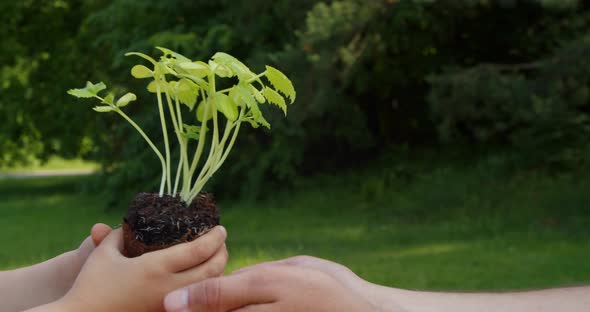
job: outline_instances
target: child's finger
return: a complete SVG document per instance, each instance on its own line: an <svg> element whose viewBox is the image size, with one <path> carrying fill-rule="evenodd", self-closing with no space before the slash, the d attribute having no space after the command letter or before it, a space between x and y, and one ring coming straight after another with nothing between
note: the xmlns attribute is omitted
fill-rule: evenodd
<svg viewBox="0 0 590 312"><path fill-rule="evenodd" d="M215 252L222 246L228 234L223 226L217 226L207 233L193 241L176 245L163 250L154 251L146 255L153 259L153 258L157 258L156 262L162 264L168 271L174 273L186 270L198 265L204 262L215 254Z"/></svg>
<svg viewBox="0 0 590 312"><path fill-rule="evenodd" d="M102 241L100 245L100 247L102 247L110 249L115 249L120 253L122 252L124 244L123 240L123 236L122 229L115 229L117 230L112 230Z"/></svg>
<svg viewBox="0 0 590 312"><path fill-rule="evenodd" d="M112 230L113 229L109 226L105 224L101 223L97 223L92 227L91 231L91 235L94 245L96 246L100 245L100 244Z"/></svg>
<svg viewBox="0 0 590 312"><path fill-rule="evenodd" d="M205 262L198 266L178 273L175 275L179 278L182 285L185 285L201 281L208 278L217 277L222 276L224 272L228 259L228 253L225 244L220 247L212 257Z"/></svg>

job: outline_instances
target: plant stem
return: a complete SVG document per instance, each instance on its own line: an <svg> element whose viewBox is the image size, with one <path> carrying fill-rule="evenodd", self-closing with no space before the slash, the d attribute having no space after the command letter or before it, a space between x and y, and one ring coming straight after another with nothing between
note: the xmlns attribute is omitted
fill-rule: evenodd
<svg viewBox="0 0 590 312"><path fill-rule="evenodd" d="M183 182L181 192L181 197L183 197L183 194L188 191L190 185L189 168L189 162L187 152L189 139L184 138L180 143L181 153L180 151L183 160L182 162L183 168L182 173L183 171ZM182 112L178 97L176 95L175 99L178 121L181 131L181 133L184 133L183 126Z"/></svg>
<svg viewBox="0 0 590 312"><path fill-rule="evenodd" d="M158 105L162 129L164 140L165 145L166 161L166 175L167 189L169 194L171 193L171 189L170 164L170 149L167 130L165 118L162 101L160 86L160 81L157 81L156 86ZM158 74L155 79L159 80L161 79ZM159 196L162 197L162 194Z"/></svg>
<svg viewBox="0 0 590 312"><path fill-rule="evenodd" d="M207 122L209 111L209 103L206 102L207 98L204 90L201 88L202 99L203 97L203 104L201 105L206 105L201 128L200 133L199 140L196 152L193 158L190 168L188 176L192 177L195 171L201 156L204 146L206 142ZM192 181L188 182L187 192L191 193L190 192L191 186Z"/></svg>
<svg viewBox="0 0 590 312"><path fill-rule="evenodd" d="M177 192L180 175L182 167L183 158L182 149L182 145L184 140L181 134L182 134L183 130L181 129L182 125L178 122L174 107L169 93L165 92L167 102L170 115L175 132L181 151L177 168L175 179L174 188L172 192L172 196L175 197Z"/></svg>
<svg viewBox="0 0 590 312"><path fill-rule="evenodd" d="M201 170L195 182L196 186L199 182L199 181L205 174L207 169L212 165L211 162L214 161L213 156L216 150L217 146L219 142L217 111L216 101L216 97L215 74L211 73L208 78L209 82L209 97L213 102L208 104L213 106L213 113L212 117L213 121L213 129L211 146L209 152L209 154L204 166Z"/></svg>
<svg viewBox="0 0 590 312"><path fill-rule="evenodd" d="M197 196L202 189L205 184L211 177L221 166L224 162L228 156L233 146L238 135L244 113L244 108L240 112L240 116L234 124L230 126L229 123L226 126L226 131L222 140L219 151L221 156L224 149L225 140L226 141L232 128L235 126L235 129L231 140L227 147L226 147L222 157L216 162L212 168L207 168L209 169L207 173L201 180L197 179L197 182L192 190L190 194L189 201L190 203ZM230 131L227 131L229 127ZM202 169L205 170L205 168Z"/></svg>
<svg viewBox="0 0 590 312"><path fill-rule="evenodd" d="M162 176L159 193L160 198L163 194L166 178L166 163L164 158L161 153L158 149L141 128L129 117L120 109L115 107L115 111L130 123L140 134L157 155L161 162L162 168Z"/></svg>

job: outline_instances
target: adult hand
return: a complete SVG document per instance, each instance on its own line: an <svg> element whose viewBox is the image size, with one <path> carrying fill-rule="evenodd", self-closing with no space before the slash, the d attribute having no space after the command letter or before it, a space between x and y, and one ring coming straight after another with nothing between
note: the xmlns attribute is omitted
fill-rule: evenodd
<svg viewBox="0 0 590 312"><path fill-rule="evenodd" d="M329 261L310 257L297 257L284 260L259 264L239 270L228 276L209 279L189 286L169 294L164 301L167 312L211 311L238 311L242 312L289 311L373 311L377 309L363 295L365 282L345 267Z"/></svg>
<svg viewBox="0 0 590 312"><path fill-rule="evenodd" d="M128 311L163 311L162 301L167 292L194 282L222 274L228 257L224 242L227 235L223 227L216 227L208 233L191 242L181 244L162 250L151 252L135 258L127 258L122 253L123 245L122 230L112 230L89 257L72 288L57 304L64 311ZM96 240L101 235L92 235Z"/></svg>

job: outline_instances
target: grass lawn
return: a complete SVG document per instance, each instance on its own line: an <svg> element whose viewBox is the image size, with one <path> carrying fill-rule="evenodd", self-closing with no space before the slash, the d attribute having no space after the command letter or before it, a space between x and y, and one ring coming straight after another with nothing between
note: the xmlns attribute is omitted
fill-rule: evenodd
<svg viewBox="0 0 590 312"><path fill-rule="evenodd" d="M95 170L99 168L98 164L91 162L85 161L78 159L65 159L57 157L53 157L49 159L45 163L41 163L37 160L33 160L33 163L25 166L17 166L5 168L6 167L0 167L0 174L27 173L43 171L75 170Z"/></svg>
<svg viewBox="0 0 590 312"><path fill-rule="evenodd" d="M399 287L440 290L486 290L520 289L590 283L590 175L506 174L496 172L486 165L460 165L423 170L414 176L394 167L348 173L335 177L317 177L295 191L278 193L266 200L255 202L220 202L223 223L229 230L228 246L231 258L228 271L257 262L303 254L318 256L342 263L372 282ZM0 252L0 269L9 269L41 261L77 246L95 221L117 226L123 211L105 212L101 195L80 193L78 185L85 177L56 177L12 180L0 180L0 230L3 248Z"/></svg>

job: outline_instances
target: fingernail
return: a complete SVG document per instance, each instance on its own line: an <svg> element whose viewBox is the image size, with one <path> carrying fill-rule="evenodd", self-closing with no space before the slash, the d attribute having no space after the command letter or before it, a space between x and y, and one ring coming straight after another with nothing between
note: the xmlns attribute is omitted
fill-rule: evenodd
<svg viewBox="0 0 590 312"><path fill-rule="evenodd" d="M167 312L181 312L188 311L188 290L185 288L171 292L165 297L164 304L165 308Z"/></svg>
<svg viewBox="0 0 590 312"><path fill-rule="evenodd" d="M227 236L227 231L225 227L221 225L219 225L220 232L221 230L223 234L224 233L225 236Z"/></svg>

